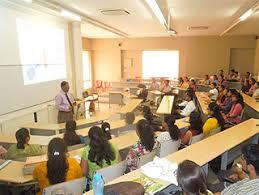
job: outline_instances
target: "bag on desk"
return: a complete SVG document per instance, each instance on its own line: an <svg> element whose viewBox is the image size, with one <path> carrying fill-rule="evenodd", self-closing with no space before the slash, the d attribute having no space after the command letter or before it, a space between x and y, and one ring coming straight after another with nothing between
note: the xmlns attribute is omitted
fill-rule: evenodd
<svg viewBox="0 0 259 195"><path fill-rule="evenodd" d="M145 191L143 186L136 182L129 181L125 182L122 182L106 186L105 185L104 191L104 195L144 195Z"/></svg>

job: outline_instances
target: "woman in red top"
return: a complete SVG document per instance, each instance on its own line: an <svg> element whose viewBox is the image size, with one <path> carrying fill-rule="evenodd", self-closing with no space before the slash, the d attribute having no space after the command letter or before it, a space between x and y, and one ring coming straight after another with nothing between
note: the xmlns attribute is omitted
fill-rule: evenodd
<svg viewBox="0 0 259 195"><path fill-rule="evenodd" d="M232 95L232 100L233 104L229 113L224 117L227 124L228 123L233 123L237 124L241 122L241 114L244 107L244 103L242 95L237 91L235 90Z"/></svg>

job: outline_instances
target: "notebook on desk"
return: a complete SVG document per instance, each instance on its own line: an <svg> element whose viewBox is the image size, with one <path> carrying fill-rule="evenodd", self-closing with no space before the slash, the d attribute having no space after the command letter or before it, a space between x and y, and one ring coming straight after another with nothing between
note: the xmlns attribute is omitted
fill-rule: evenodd
<svg viewBox="0 0 259 195"><path fill-rule="evenodd" d="M2 169L10 163L13 161L9 160L0 159L0 171Z"/></svg>

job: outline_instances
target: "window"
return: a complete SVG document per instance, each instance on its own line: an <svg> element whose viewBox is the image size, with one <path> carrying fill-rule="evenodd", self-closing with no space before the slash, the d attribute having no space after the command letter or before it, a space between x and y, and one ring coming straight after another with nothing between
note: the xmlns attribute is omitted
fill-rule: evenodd
<svg viewBox="0 0 259 195"><path fill-rule="evenodd" d="M66 78L66 70L65 51L65 47L64 30L60 28L30 22L17 18L16 21L18 38L20 59L22 65L23 77L25 85L48 81L62 79Z"/></svg>
<svg viewBox="0 0 259 195"><path fill-rule="evenodd" d="M153 77L167 77L171 79L175 79L178 78L179 68L179 51L143 51L142 54L142 63L143 67L142 72L142 76L145 80L146 79Z"/></svg>
<svg viewBox="0 0 259 195"><path fill-rule="evenodd" d="M83 51L83 76L84 88L87 89L92 87L91 76L91 63L90 52L86 51Z"/></svg>

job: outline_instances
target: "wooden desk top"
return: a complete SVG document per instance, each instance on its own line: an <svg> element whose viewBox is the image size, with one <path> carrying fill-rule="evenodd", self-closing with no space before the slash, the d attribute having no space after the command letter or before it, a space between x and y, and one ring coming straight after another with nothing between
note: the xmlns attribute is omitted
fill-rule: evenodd
<svg viewBox="0 0 259 195"><path fill-rule="evenodd" d="M31 124L23 125L24 128L33 129L39 129L45 131L43 130L53 131L65 129L65 123L55 124L43 124L33 123ZM101 121L106 120L109 118L109 114L101 114L103 115L93 116L91 117L86 119L82 119L76 120L77 126L79 126L94 123Z"/></svg>
<svg viewBox="0 0 259 195"><path fill-rule="evenodd" d="M164 96L158 108L156 113L159 114L171 114L172 109L174 100L174 96Z"/></svg>
<svg viewBox="0 0 259 195"><path fill-rule="evenodd" d="M197 98L203 112L203 113L207 115L208 114L207 107L208 109L209 102L211 102L210 98L207 96L205 92L195 92Z"/></svg>
<svg viewBox="0 0 259 195"><path fill-rule="evenodd" d="M207 138L203 140L185 148L179 151L167 156L166 159L170 161L178 164L183 161L187 159L191 160L195 162L201 166L207 163L216 157L220 155L238 145L248 139L259 133L259 126L255 126L259 123L259 119L250 119L246 121L213 136ZM134 171L124 175L108 183L111 184L120 182L125 181L131 181L141 176L142 174L139 168ZM90 191L86 194L93 194L93 191Z"/></svg>
<svg viewBox="0 0 259 195"><path fill-rule="evenodd" d="M31 135L30 138L30 144L37 144L44 145L48 145L50 138L49 140L48 136L43 136ZM0 135L0 143L8 143L10 144L17 143L17 141L15 137L15 135Z"/></svg>
<svg viewBox="0 0 259 195"><path fill-rule="evenodd" d="M153 91L148 91L151 93L155 95L163 95L164 93L158 90L151 90Z"/></svg>
<svg viewBox="0 0 259 195"><path fill-rule="evenodd" d="M252 97L250 97L250 96L243 93L241 93L243 97L245 103L252 108L258 112L259 112L259 102L255 102L257 101Z"/></svg>
<svg viewBox="0 0 259 195"><path fill-rule="evenodd" d="M132 99L131 102L122 107L119 112L121 114L125 114L129 112L133 112L136 108L143 100L141 99Z"/></svg>

